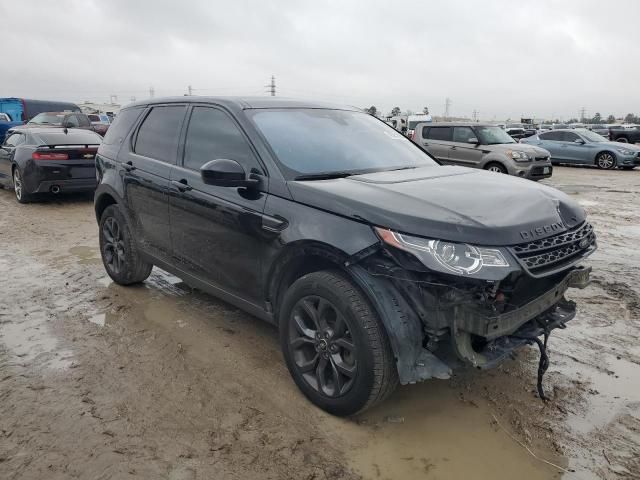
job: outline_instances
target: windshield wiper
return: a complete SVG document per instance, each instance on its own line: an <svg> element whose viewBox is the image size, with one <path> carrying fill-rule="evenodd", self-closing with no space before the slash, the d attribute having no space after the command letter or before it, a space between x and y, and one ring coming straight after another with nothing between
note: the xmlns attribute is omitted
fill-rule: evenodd
<svg viewBox="0 0 640 480"><path fill-rule="evenodd" d="M295 177L294 180L302 180L300 181L309 180L320 180L331 179L344 178L352 175L357 174L357 172L343 171L336 171L334 172L322 172L311 174L306 174L300 175Z"/></svg>

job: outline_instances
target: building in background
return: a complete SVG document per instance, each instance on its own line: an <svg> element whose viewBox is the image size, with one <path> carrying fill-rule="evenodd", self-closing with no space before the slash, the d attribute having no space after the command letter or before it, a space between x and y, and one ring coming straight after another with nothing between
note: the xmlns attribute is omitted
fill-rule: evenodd
<svg viewBox="0 0 640 480"><path fill-rule="evenodd" d="M108 115L113 116L117 114L121 108L121 104L111 103L97 103L86 101L78 104L83 113L88 114L93 114L104 113Z"/></svg>

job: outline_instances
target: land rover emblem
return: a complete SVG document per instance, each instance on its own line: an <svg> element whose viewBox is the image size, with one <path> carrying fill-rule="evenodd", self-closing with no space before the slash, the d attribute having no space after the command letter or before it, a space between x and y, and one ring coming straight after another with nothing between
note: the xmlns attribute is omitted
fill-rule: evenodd
<svg viewBox="0 0 640 480"><path fill-rule="evenodd" d="M588 247L590 243L590 241L588 237L584 237L578 244L579 248L584 249Z"/></svg>

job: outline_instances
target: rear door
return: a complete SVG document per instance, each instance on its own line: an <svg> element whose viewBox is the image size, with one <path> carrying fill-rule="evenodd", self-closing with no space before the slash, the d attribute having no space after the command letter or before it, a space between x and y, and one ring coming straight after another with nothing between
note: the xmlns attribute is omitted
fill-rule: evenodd
<svg viewBox="0 0 640 480"><path fill-rule="evenodd" d="M593 164L595 154L591 154L592 147L587 143L577 134L573 132L565 132L563 134L563 142L564 156L566 160L571 163L584 164L588 163ZM582 141L582 143L576 143L576 141Z"/></svg>
<svg viewBox="0 0 640 480"><path fill-rule="evenodd" d="M131 142L126 142L118 156L123 168L123 180L126 200L135 235L139 243L146 252L162 260L169 260L172 254L169 219L169 180L171 169L176 163L179 139L187 109L185 105L155 105L147 111Z"/></svg>
<svg viewBox="0 0 640 480"><path fill-rule="evenodd" d="M419 140L424 148L435 157L443 163L448 163L449 159L449 151L453 145L452 138L452 127L444 126L430 126L422 129L422 138Z"/></svg>
<svg viewBox="0 0 640 480"><path fill-rule="evenodd" d="M483 149L478 147L477 140L477 136L473 129L467 126L457 126L453 128L452 148L449 151L449 162L455 164L472 167L478 167L483 157ZM469 143L473 138L477 141L474 143Z"/></svg>
<svg viewBox="0 0 640 480"><path fill-rule="evenodd" d="M171 234L175 256L181 269L235 296L248 300L256 305L261 305L260 260L266 247L262 226L262 216L267 196L263 191L250 191L244 188L212 186L204 183L200 173L201 166L214 159L231 159L241 164L247 172L263 178L262 184L266 186L265 170L259 161L257 155L245 134L232 116L222 109L207 105L191 108L184 144L183 161L172 169L170 208Z"/></svg>

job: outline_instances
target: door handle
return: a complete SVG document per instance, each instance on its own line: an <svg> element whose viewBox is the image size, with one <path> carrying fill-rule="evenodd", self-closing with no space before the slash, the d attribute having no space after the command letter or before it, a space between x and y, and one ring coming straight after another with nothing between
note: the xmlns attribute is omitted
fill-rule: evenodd
<svg viewBox="0 0 640 480"><path fill-rule="evenodd" d="M132 161L128 161L123 164L124 169L129 172L134 170L137 168L134 166Z"/></svg>
<svg viewBox="0 0 640 480"><path fill-rule="evenodd" d="M451 146L451 150L455 150L458 148L455 146Z"/></svg>
<svg viewBox="0 0 640 480"><path fill-rule="evenodd" d="M186 179L182 179L178 181L174 180L170 181L170 184L175 187L181 192L184 192L192 190L193 188L192 186L188 185L188 181Z"/></svg>
<svg viewBox="0 0 640 480"><path fill-rule="evenodd" d="M424 147L425 146L428 146L430 144L427 142L423 142Z"/></svg>

